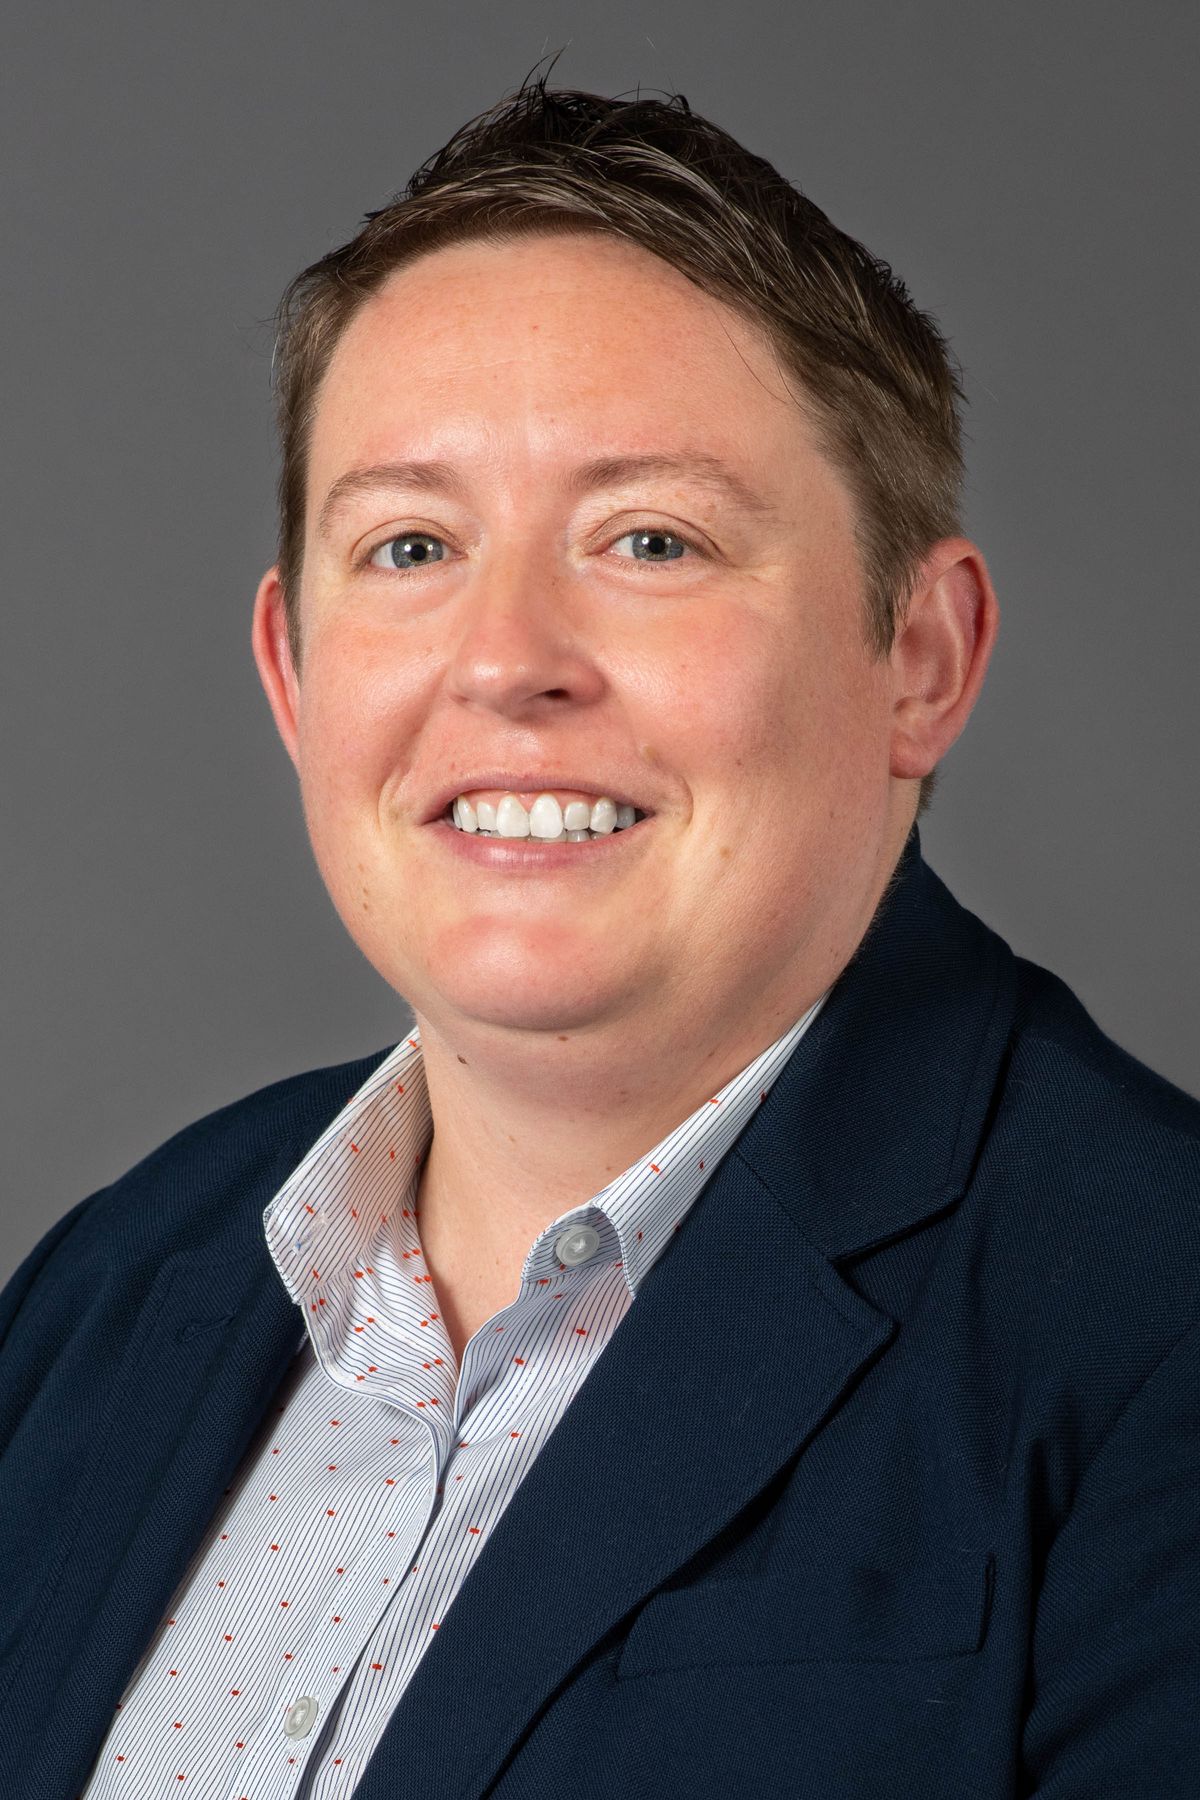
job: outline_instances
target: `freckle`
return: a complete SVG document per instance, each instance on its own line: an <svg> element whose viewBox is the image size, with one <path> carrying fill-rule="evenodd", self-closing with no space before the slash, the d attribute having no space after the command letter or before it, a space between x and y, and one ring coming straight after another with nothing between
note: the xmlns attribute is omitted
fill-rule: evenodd
<svg viewBox="0 0 1200 1800"><path fill-rule="evenodd" d="M564 1034L558 1034L558 1041L563 1042L569 1041L568 1035Z"/></svg>
<svg viewBox="0 0 1200 1800"><path fill-rule="evenodd" d="M727 846L722 846L719 850L719 854L723 860L730 857L732 853L731 847Z"/></svg>
<svg viewBox="0 0 1200 1800"><path fill-rule="evenodd" d="M467 1059L460 1054L457 1057L457 1061L465 1066L470 1066L467 1063Z"/></svg>

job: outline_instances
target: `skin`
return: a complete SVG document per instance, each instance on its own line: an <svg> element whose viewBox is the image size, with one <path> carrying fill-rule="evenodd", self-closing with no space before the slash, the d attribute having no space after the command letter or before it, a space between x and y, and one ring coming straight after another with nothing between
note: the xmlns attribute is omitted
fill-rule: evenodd
<svg viewBox="0 0 1200 1800"><path fill-rule="evenodd" d="M845 967L865 933L912 826L920 783L962 732L983 681L999 621L984 557L966 538L943 539L928 552L891 656L873 661L864 641L862 576L849 491L824 456L765 336L640 247L580 234L443 248L396 272L349 323L321 386L312 437L300 610L303 652L299 677L288 650L277 568L265 573L254 602L253 653L279 732L297 771L314 855L346 930L420 1020L435 1133L419 1191L421 1241L457 1355L475 1328L516 1297L522 1263L536 1235L639 1158L807 1010ZM656 815L619 854L554 874L490 869L452 854L443 831L420 822L437 790L491 768L574 771L601 792L609 782ZM677 473L639 477L581 495L568 491L567 472L598 455L699 449L732 466L765 507L760 514ZM451 461L467 483L463 498L396 487L355 497L321 538L315 521L332 482L349 469L412 457ZM408 572L385 564L390 539L417 531L437 538L442 556ZM654 527L686 541L677 560L641 561L633 534Z"/></svg>

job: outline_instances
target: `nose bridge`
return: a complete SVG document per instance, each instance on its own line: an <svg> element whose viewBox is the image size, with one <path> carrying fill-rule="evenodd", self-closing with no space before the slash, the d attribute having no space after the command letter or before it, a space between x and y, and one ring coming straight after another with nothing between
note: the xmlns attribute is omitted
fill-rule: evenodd
<svg viewBox="0 0 1200 1800"><path fill-rule="evenodd" d="M458 627L447 680L458 697L508 709L546 694L579 694L594 684L594 669L586 647L580 643L567 600L570 579L551 529L524 527L510 514L491 534L459 600Z"/></svg>

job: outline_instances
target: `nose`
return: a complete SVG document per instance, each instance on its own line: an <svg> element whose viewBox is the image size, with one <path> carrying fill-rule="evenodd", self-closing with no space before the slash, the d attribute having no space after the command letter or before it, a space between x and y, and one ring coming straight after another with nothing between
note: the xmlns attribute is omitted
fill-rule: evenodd
<svg viewBox="0 0 1200 1800"><path fill-rule="evenodd" d="M567 705L593 702L603 690L604 678L587 635L585 610L572 606L570 572L547 568L546 539L541 533L529 533L524 544L495 550L460 597L453 651L447 672L447 691L460 702L517 719L533 719Z"/></svg>

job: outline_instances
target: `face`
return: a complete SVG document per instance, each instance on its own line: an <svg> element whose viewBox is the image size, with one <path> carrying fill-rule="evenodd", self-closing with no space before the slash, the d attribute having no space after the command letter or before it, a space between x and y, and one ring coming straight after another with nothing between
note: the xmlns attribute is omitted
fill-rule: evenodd
<svg viewBox="0 0 1200 1800"><path fill-rule="evenodd" d="M725 1022L749 1009L781 1031L838 971L861 936L899 846L888 756L892 691L864 643L862 576L846 487L822 454L764 336L647 251L581 235L440 249L398 272L352 319L320 388L309 462L298 682L282 650L275 571L260 585L254 646L280 729L299 772L306 818L319 868L345 925L371 963L426 1021L465 1042L464 1032L645 1032L662 1043L700 1017ZM586 803L618 797L647 815L626 832L544 847L462 834L442 817L455 793L496 798L506 790ZM347 474L433 461L440 471L379 473L347 486Z"/></svg>

